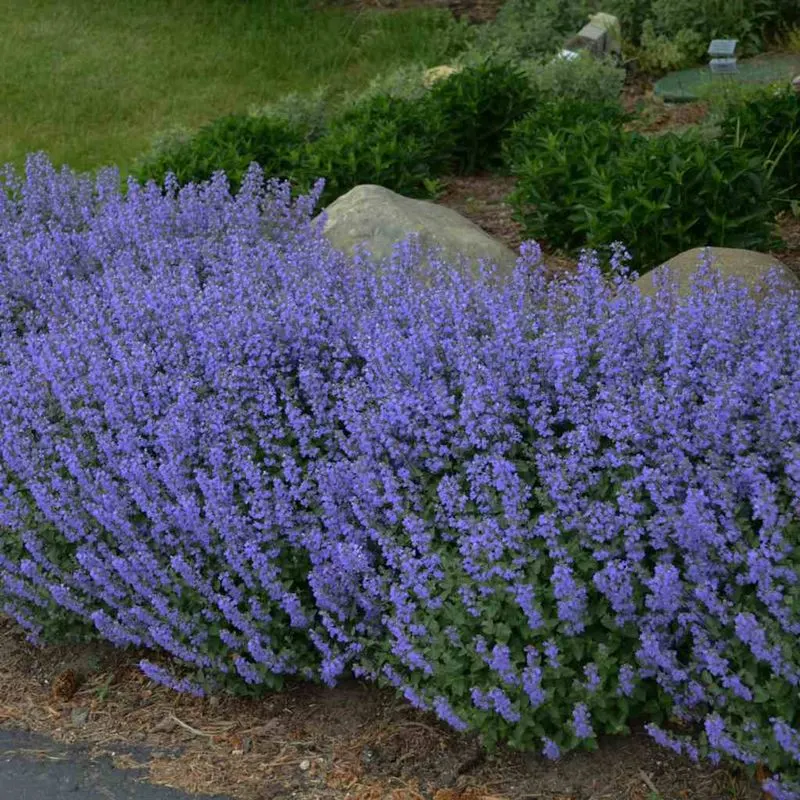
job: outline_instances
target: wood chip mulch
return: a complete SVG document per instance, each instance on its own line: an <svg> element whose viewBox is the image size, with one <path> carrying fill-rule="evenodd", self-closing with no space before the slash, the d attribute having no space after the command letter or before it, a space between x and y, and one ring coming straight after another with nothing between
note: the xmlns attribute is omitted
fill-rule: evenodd
<svg viewBox="0 0 800 800"><path fill-rule="evenodd" d="M599 752L572 752L556 763L537 756L500 748L493 754L483 754L474 737L457 734L428 714L420 714L392 693L352 679L332 689L296 681L283 690L250 699L221 696L201 698L179 695L148 680L136 666L142 657L167 666L167 657L97 644L36 648L26 642L19 626L0 616L0 726L47 735L60 744L86 744L92 757L110 756L117 767L137 770L148 782L201 794L219 794L238 800L655 800L759 800L760 792L754 782L736 767L721 769L696 766L655 745L639 727L629 736L602 739Z"/></svg>

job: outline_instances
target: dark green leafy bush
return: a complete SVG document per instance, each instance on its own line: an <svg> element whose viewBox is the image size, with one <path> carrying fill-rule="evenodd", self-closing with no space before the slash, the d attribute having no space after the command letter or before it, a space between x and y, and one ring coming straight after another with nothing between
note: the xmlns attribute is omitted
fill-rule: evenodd
<svg viewBox="0 0 800 800"><path fill-rule="evenodd" d="M368 96L333 120L325 136L307 146L302 159L300 188L307 191L319 176L326 177L326 186L321 201L324 205L359 183L375 183L411 197L429 197L428 182L437 176L455 171L461 174L498 167L502 164L501 142L513 124L534 107L535 95L521 70L510 64L487 59L437 83L421 97L378 95Z"/></svg>
<svg viewBox="0 0 800 800"><path fill-rule="evenodd" d="M132 172L133 176L143 182L152 179L162 186L167 172L173 172L181 185L208 180L217 170L224 170L234 192L239 189L242 177L253 160L260 164L268 175L283 178L289 177L304 145L312 136L311 129L301 124L273 118L242 115L229 115L214 121L183 141L176 141L173 145L156 151L145 157Z"/></svg>
<svg viewBox="0 0 800 800"><path fill-rule="evenodd" d="M294 174L299 191L307 191L319 176L327 179L321 202L324 206L358 184L368 183L377 184L411 197L429 196L425 183L450 167L456 145L450 122L440 110L417 101L381 95L363 101L333 120L326 134L320 139L307 145Z"/></svg>
<svg viewBox="0 0 800 800"><path fill-rule="evenodd" d="M444 115L455 143L452 152L457 171L462 174L473 172L477 169L490 169L498 167L502 162L501 143L513 124L533 109L536 101L536 93L526 78L524 72L511 64L489 60L462 71L436 83L422 101L425 115Z"/></svg>
<svg viewBox="0 0 800 800"><path fill-rule="evenodd" d="M507 161L514 158L518 153L524 153L528 148L528 143L539 134L556 133L567 130L580 123L608 123L621 128L631 117L618 102L588 102L583 100L569 98L541 102L521 120L513 125L502 147L503 158Z"/></svg>
<svg viewBox="0 0 800 800"><path fill-rule="evenodd" d="M730 106L721 124L723 135L731 140L741 139L744 145L756 151L765 159L779 187L791 196L798 197L797 187L800 182L800 99L790 88L772 88L744 97Z"/></svg>
<svg viewBox="0 0 800 800"><path fill-rule="evenodd" d="M274 114L263 117L230 116L215 122L194 135L161 150L143 162L133 175L143 181L151 179L162 185L167 172L174 172L180 185L209 179L217 170L225 170L234 191L238 189L242 174L253 160L263 168L267 176L292 180L296 191L308 191L318 177L327 179L322 201L324 206L359 183L375 183L412 197L430 196L429 182L439 174L497 168L502 164L501 142L512 125L534 107L536 94L522 70L511 64L486 58L415 96L370 93L332 116L323 128L313 127L305 115L293 120Z"/></svg>
<svg viewBox="0 0 800 800"><path fill-rule="evenodd" d="M515 125L503 149L507 165L520 180L511 197L527 235L537 239L544 239L560 247L573 248L583 244L584 234L579 225L584 216L581 206L585 193L581 185L588 172L616 156L625 139L621 124L626 116L619 104L589 104L569 101L546 103Z"/></svg>
<svg viewBox="0 0 800 800"><path fill-rule="evenodd" d="M677 70L698 63L707 49L709 41L703 34L688 28L683 28L673 35L658 34L651 19L647 19L643 26L640 41L641 46L637 49L636 54L640 69L649 74L660 75L673 70Z"/></svg>
<svg viewBox="0 0 800 800"><path fill-rule="evenodd" d="M586 246L604 246L613 241L625 241L641 272L690 247L706 245L758 248L770 243L776 188L759 154L730 140L709 140L696 133L650 137L626 131L614 122L588 123L582 120L553 132L527 120L517 126L506 149L512 173L518 177L517 187L509 199L528 236L546 239L551 245L571 249Z"/></svg>
<svg viewBox="0 0 800 800"><path fill-rule="evenodd" d="M589 247L624 240L642 269L654 266L679 252L692 247L706 245L761 249L771 243L774 215L774 187L759 155L734 143L706 139L693 132L649 137L630 134L618 157L589 172L585 183L587 198L582 205L585 217L581 225Z"/></svg>
<svg viewBox="0 0 800 800"><path fill-rule="evenodd" d="M652 0L606 0L603 4L603 10L618 17L623 37L626 41L639 43L644 22L648 17Z"/></svg>
<svg viewBox="0 0 800 800"><path fill-rule="evenodd" d="M752 54L762 50L766 39L785 23L797 18L797 4L779 0L653 0L649 16L657 33L673 38L683 30L690 30L702 35L707 42L714 38L734 38L739 40L738 51L743 54Z"/></svg>

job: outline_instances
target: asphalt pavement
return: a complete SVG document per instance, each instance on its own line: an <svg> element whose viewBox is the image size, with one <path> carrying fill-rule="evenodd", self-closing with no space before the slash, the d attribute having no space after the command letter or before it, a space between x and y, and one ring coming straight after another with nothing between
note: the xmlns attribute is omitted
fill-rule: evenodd
<svg viewBox="0 0 800 800"><path fill-rule="evenodd" d="M148 784L142 781L145 772L116 769L109 757L90 759L87 748L79 745L64 745L41 735L18 731L0 729L0 800L200 800L230 800L220 796L192 795L177 790Z"/></svg>

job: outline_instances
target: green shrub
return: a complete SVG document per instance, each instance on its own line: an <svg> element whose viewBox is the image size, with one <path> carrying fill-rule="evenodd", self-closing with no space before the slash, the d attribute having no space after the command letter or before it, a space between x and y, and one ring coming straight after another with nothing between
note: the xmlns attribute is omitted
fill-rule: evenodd
<svg viewBox="0 0 800 800"><path fill-rule="evenodd" d="M416 100L422 98L428 91L423 82L424 73L428 67L423 62L412 62L375 76L365 90L347 92L343 97L340 106L342 110L382 95L387 95L394 98L409 100Z"/></svg>
<svg viewBox="0 0 800 800"><path fill-rule="evenodd" d="M459 174L467 174L479 169L494 169L502 164L501 144L514 124L534 108L537 96L522 70L510 63L488 59L483 63L477 64L434 84L422 101L425 116L443 115L450 129L453 143L452 155L455 168Z"/></svg>
<svg viewBox="0 0 800 800"><path fill-rule="evenodd" d="M427 187L432 178L447 171L453 162L452 154L456 146L449 120L437 109L417 101L380 95L358 103L335 118L324 136L306 146L293 172L297 192L308 192L318 176L327 179L320 203L323 207L358 184L378 184L409 197L426 197L431 194Z"/></svg>
<svg viewBox="0 0 800 800"><path fill-rule="evenodd" d="M701 60L708 47L708 40L701 34L688 28L682 28L673 35L667 35L656 33L652 20L648 19L644 23L641 35L641 42L636 54L641 71L654 75L691 66Z"/></svg>
<svg viewBox="0 0 800 800"><path fill-rule="evenodd" d="M504 63L515 66L524 73L534 93L542 100L575 99L589 102L613 100L620 96L625 80L625 69L615 65L611 59L597 59L584 52L580 58L570 60L550 57L536 57L520 59L507 47L499 45L489 54L472 51L460 55L453 64L470 69L491 59L495 63Z"/></svg>
<svg viewBox="0 0 800 800"><path fill-rule="evenodd" d="M708 140L693 131L679 135L670 133L654 137L633 137L620 151L618 158L591 172L586 183L587 192L594 202L585 204L585 229L587 245L604 245L617 240L625 242L642 267L651 267L688 248L705 245L763 249L771 242L774 217L774 187L759 155L732 142Z"/></svg>
<svg viewBox="0 0 800 800"><path fill-rule="evenodd" d="M795 26L785 32L781 40L782 49L793 54L800 54L800 27Z"/></svg>
<svg viewBox="0 0 800 800"><path fill-rule="evenodd" d="M639 43L642 31L643 25L649 14L652 0L605 0L602 4L602 10L618 17L623 37L625 41L635 44Z"/></svg>
<svg viewBox="0 0 800 800"><path fill-rule="evenodd" d="M625 70L617 66L610 60L599 60L584 52L579 58L573 59L530 60L523 62L521 66L528 78L533 89L542 100L580 100L592 103L614 101L620 97L625 79Z"/></svg>
<svg viewBox="0 0 800 800"><path fill-rule="evenodd" d="M232 191L237 191L244 174L252 161L258 162L269 176L285 178L291 175L300 151L313 134L308 127L269 117L255 117L244 115L229 115L214 121L191 136L182 135L168 139L134 166L131 174L139 181L153 180L162 185L167 172L174 172L179 184L208 180L217 170L224 170L230 183Z"/></svg>
<svg viewBox="0 0 800 800"><path fill-rule="evenodd" d="M266 105L251 107L248 113L253 117L264 117L306 130L309 138L318 138L323 134L333 113L334 105L330 98L328 89L324 87L319 87L310 93L291 92Z"/></svg>
<svg viewBox="0 0 800 800"><path fill-rule="evenodd" d="M520 68L502 60L484 59L419 94L396 91L366 94L332 113L321 92L294 109L287 99L257 111L258 116L231 116L218 120L189 137L183 131L141 162L134 174L140 180L154 179L161 184L168 171L174 172L180 184L208 179L217 170L225 170L234 192L250 162L259 162L267 176L291 179L297 191L309 191L317 177L326 178L323 206L359 183L376 183L408 196L430 196L433 178L443 174L497 168L502 164L501 144L510 127L535 106L536 93Z"/></svg>
<svg viewBox="0 0 800 800"><path fill-rule="evenodd" d="M738 51L745 56L761 51L767 38L783 24L790 22L797 14L796 4L785 0L653 0L650 15L656 33L671 38L677 37L682 30L690 30L700 35L707 44L712 38L733 38L739 40Z"/></svg>
<svg viewBox="0 0 800 800"><path fill-rule="evenodd" d="M730 103L720 126L722 135L731 141L739 139L747 147L757 152L765 161L780 189L791 196L798 197L797 187L800 182L800 98L788 86L764 89L742 95Z"/></svg>
<svg viewBox="0 0 800 800"><path fill-rule="evenodd" d="M564 244L572 230L572 224L564 217L557 200L559 193L566 198L577 188L572 185L572 179L581 177L587 163L586 159L605 159L616 152L623 139L622 124L629 118L620 104L612 102L596 103L570 99L566 100L550 100L541 104L512 128L503 146L502 156L507 168L524 161L532 182L530 190L535 191L539 199L536 209L526 216L526 224L535 237L554 237ZM543 202L545 192L549 192L555 201L555 206ZM551 180L558 181L558 191L554 184L551 190L546 187ZM541 191L533 187L541 181Z"/></svg>
<svg viewBox="0 0 800 800"><path fill-rule="evenodd" d="M518 59L527 59L555 53L561 49L566 38L575 34L588 20L590 13L597 10L596 3L591 0L507 0L500 9L495 20L480 30L475 42L475 47L482 52L490 52L499 45Z"/></svg>
<svg viewBox="0 0 800 800"><path fill-rule="evenodd" d="M615 122L588 123L583 121L556 131L542 130L527 121L516 128L506 152L511 160L510 170L519 180L509 199L528 236L546 239L551 245L571 249L606 246L615 241L624 241L643 272L679 252L695 246L710 245L760 249L770 244L775 207L775 185L758 153L730 139L710 141L697 132L649 137L625 131Z"/></svg>
<svg viewBox="0 0 800 800"><path fill-rule="evenodd" d="M509 169L518 179L516 187L508 199L515 211L515 218L523 224L526 236L545 241L557 247L570 249L580 247L585 240L583 203L586 197L584 184L589 172L616 157L626 138L618 119L621 109L611 105L595 107L579 103L548 103L515 126L503 151Z"/></svg>
<svg viewBox="0 0 800 800"><path fill-rule="evenodd" d="M327 182L321 201L323 205L359 183L376 183L411 197L429 197L431 182L436 176L452 172L465 173L498 167L502 162L501 144L510 127L534 106L535 96L521 71L507 63L486 60L436 83L420 97L412 98L382 94L366 97L334 119L324 137L306 147L301 168L303 176L300 187L307 192L317 177L324 176Z"/></svg>

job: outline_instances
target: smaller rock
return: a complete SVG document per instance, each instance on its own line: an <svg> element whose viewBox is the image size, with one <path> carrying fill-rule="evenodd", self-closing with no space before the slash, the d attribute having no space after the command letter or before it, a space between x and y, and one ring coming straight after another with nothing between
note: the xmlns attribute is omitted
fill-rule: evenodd
<svg viewBox="0 0 800 800"><path fill-rule="evenodd" d="M423 85L428 89L435 83L461 71L463 67L456 67L449 65L441 65L426 70L423 77Z"/></svg>
<svg viewBox="0 0 800 800"><path fill-rule="evenodd" d="M311 765L310 761L306 759L300 762L299 767L301 771L305 772L309 770Z"/></svg>
<svg viewBox="0 0 800 800"><path fill-rule="evenodd" d="M788 290L800 288L800 283L794 274L782 262L767 254L759 252L732 248L709 247L712 267L720 271L724 278L736 277L743 280L750 290L757 297L766 275L774 269L779 273L781 280ZM679 294L685 296L690 290L691 277L700 267L705 248L693 248L675 256L664 264L641 276L636 282L642 293L651 296L655 294L654 276L663 270L669 269L673 277L677 281Z"/></svg>
<svg viewBox="0 0 800 800"><path fill-rule="evenodd" d="M622 52L620 26L618 18L613 15L600 12L591 16L589 22L571 39L566 43L565 48L570 51L587 50L597 57L612 56L619 58Z"/></svg>
<svg viewBox="0 0 800 800"><path fill-rule="evenodd" d="M153 728L153 732L163 732L167 733L172 732L175 728L177 724L172 716L167 716L160 722L156 724Z"/></svg>
<svg viewBox="0 0 800 800"><path fill-rule="evenodd" d="M85 725L88 720L89 710L85 708L74 708L71 712L71 721L74 726L79 727Z"/></svg>
<svg viewBox="0 0 800 800"><path fill-rule="evenodd" d="M800 94L800 75L796 75L792 81L792 87L796 93Z"/></svg>

